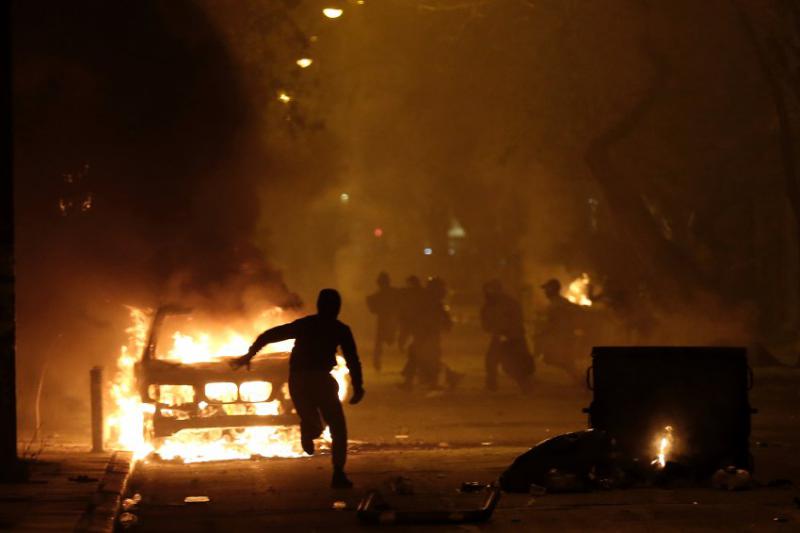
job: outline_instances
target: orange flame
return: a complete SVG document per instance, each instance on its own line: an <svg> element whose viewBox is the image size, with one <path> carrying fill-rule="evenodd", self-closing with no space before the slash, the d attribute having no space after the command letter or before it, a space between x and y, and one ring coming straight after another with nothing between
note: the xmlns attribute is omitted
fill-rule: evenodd
<svg viewBox="0 0 800 533"><path fill-rule="evenodd" d="M142 402L137 386L134 367L143 352L148 332L149 316L144 310L130 307L131 326L126 329L129 339L127 344L121 348L117 363L117 369L109 389L112 406L110 415L106 419L105 436L108 447L133 451L136 458L140 459L155 451L162 459L192 462L250 458L254 456L273 457L298 457L303 455L299 441L299 428L295 426L265 426L217 429L185 429L168 437L152 441L146 436L155 410L154 404ZM219 331L214 334L204 332L192 335L176 332L172 335L173 345L161 359L188 364L223 360L228 356L245 353L256 334L284 319L281 310L277 308L264 312L253 324L253 332L249 337L230 330ZM234 401L241 395L243 403L222 404L223 410L229 414L246 414L250 408L257 415L278 414L278 401L265 402L271 389L267 382L250 381L241 384L237 395L235 383L207 383L205 392L207 396L223 402ZM194 403L194 391L191 387L176 385L150 386L149 394L171 408L160 411L163 415L180 417L184 415L179 406ZM348 371L343 358L337 356L337 366L330 372L338 382L340 400L345 400L349 387ZM265 353L290 351L294 341L290 340L266 346ZM210 406L200 401L197 406L202 411ZM328 430L322 438L330 442Z"/></svg>
<svg viewBox="0 0 800 533"><path fill-rule="evenodd" d="M657 445L658 449L657 456L651 461L651 465L655 465L659 468L664 468L670 453L673 448L674 444L673 427L668 425L664 429L664 433L657 439L658 443Z"/></svg>
<svg viewBox="0 0 800 533"><path fill-rule="evenodd" d="M563 294L566 299L575 304L583 306L591 306L593 303L589 296L589 291L591 280L587 273L582 273L579 277L573 280L566 289Z"/></svg>

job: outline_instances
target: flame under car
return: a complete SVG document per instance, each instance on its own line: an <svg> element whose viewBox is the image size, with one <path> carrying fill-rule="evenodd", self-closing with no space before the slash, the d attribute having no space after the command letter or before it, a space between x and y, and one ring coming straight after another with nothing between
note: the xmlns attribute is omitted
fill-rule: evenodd
<svg viewBox="0 0 800 533"><path fill-rule="evenodd" d="M150 422L144 425L145 437L150 440L166 437L187 429L236 428L259 426L291 426L299 423L288 392L289 354L285 352L270 354L252 361L250 371L235 371L230 368L227 358L214 358L211 362L184 363L161 359L157 355L157 339L164 319L169 315L186 314L188 310L171 307L162 307L155 313L141 360L136 367L137 387Z"/></svg>

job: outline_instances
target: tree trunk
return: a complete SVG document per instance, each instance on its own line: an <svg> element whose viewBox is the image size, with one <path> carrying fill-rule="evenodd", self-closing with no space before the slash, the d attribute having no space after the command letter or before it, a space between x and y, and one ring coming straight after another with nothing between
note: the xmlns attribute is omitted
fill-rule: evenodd
<svg viewBox="0 0 800 533"><path fill-rule="evenodd" d="M12 142L1 143L3 152L1 159L7 165L0 187L0 384L0 477L9 476L18 470L15 365L15 310L14 287L14 234L12 158L13 151ZM11 134L11 83L7 82L2 85L3 124L7 126ZM11 69L10 52L11 31L9 26L4 34L2 65L6 81L11 79L10 73ZM10 16L10 3L4 3L2 9L5 13L3 19L9 22Z"/></svg>
<svg viewBox="0 0 800 533"><path fill-rule="evenodd" d="M786 92L779 76L780 58L772 59L750 16L740 2L734 1L734 5L744 32L753 49L755 56L771 95L779 127L779 146L782 163L784 190L792 211L795 224L795 238L796 246L800 251L800 184L798 180L798 169L796 149L797 138L795 132ZM794 17L793 22L800 24L800 18L791 3L787 3L784 15ZM776 47L782 46L773 35L769 41ZM786 72L784 77L789 78L789 88L793 87L790 73ZM796 297L796 304L800 306L800 292ZM780 50L775 49L773 55L780 55ZM800 84L793 89L800 92Z"/></svg>
<svg viewBox="0 0 800 533"><path fill-rule="evenodd" d="M632 259L636 262L638 278L654 290L653 296L664 305L668 305L679 294L699 288L710 288L696 268L691 258L666 240L659 229L658 223L646 208L639 187L615 170L611 158L611 150L636 130L642 120L657 102L667 85L667 64L650 41L645 29L643 49L652 62L654 73L649 89L634 106L592 140L585 154L585 160L605 196L617 234L623 237L623 245L630 250Z"/></svg>

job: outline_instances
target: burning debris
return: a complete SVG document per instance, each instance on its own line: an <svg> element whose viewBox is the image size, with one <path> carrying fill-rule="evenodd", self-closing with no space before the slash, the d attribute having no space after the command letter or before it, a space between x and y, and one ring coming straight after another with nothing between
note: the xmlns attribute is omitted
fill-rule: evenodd
<svg viewBox="0 0 800 533"><path fill-rule="evenodd" d="M667 460L674 445L673 427L668 425L664 427L664 432L661 436L657 438L657 444L658 452L656 457L651 462L651 464L663 468L666 466Z"/></svg>
<svg viewBox="0 0 800 533"><path fill-rule="evenodd" d="M106 421L106 437L111 446L133 451L138 459L152 454L162 459L193 462L264 457L298 457L303 455L299 442L298 422L288 392L288 352L292 346L292 342L269 345L267 356L254 361L250 372L237 374L229 368L228 360L247 351L249 344L244 334L230 329L192 330L192 334L176 330L170 335L172 344L165 353L158 352L158 340L162 323L171 314L186 314L180 309L162 307L151 316L142 309L130 308L131 325L127 330L130 342L121 348L117 370L109 391L114 409ZM251 335L279 322L283 313L280 308L263 312L246 333ZM339 384L339 399L344 399L348 391L347 368L341 359L332 373Z"/></svg>

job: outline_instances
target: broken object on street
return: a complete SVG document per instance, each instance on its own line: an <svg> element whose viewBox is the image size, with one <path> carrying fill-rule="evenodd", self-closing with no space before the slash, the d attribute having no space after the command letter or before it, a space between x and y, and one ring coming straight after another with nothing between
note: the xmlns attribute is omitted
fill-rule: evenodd
<svg viewBox="0 0 800 533"><path fill-rule="evenodd" d="M375 490L369 492L358 505L357 514L359 521L363 524L373 525L392 524L446 524L483 523L490 519L501 496L501 490L498 486L487 487L485 500L482 506L476 509L421 509L417 510L403 509L395 509L385 500L380 492Z"/></svg>

